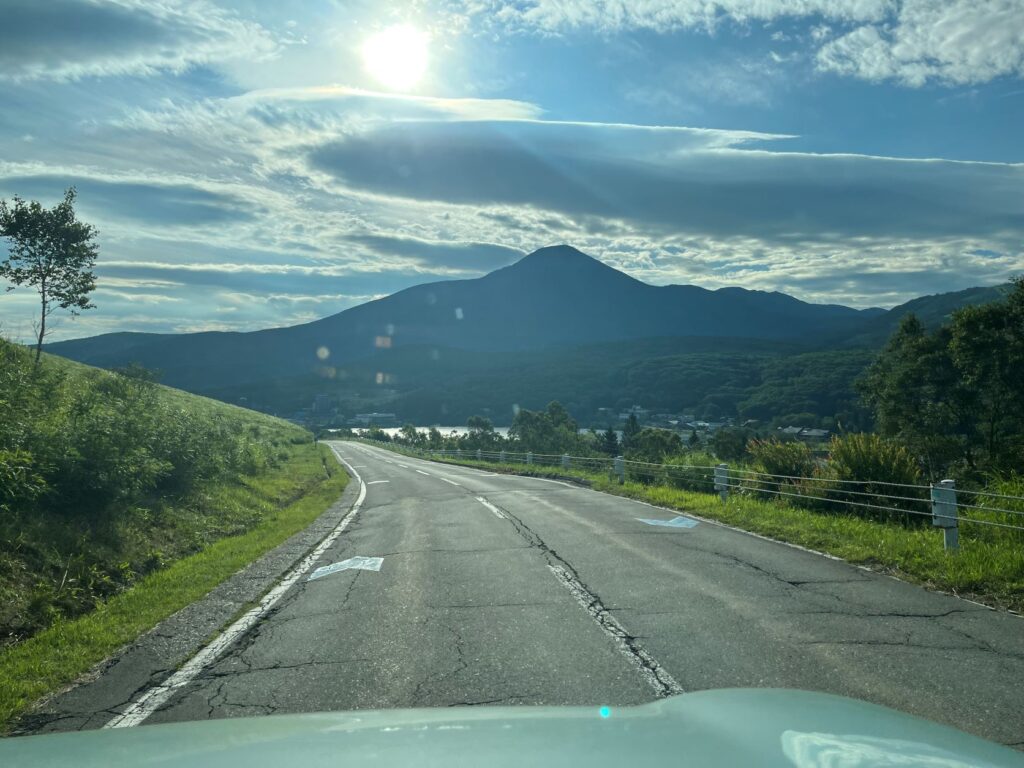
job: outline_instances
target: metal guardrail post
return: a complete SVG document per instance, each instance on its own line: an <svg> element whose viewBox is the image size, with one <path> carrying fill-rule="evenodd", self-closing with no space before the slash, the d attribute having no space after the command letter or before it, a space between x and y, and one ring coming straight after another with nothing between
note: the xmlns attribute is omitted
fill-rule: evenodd
<svg viewBox="0 0 1024 768"><path fill-rule="evenodd" d="M533 454L532 452L528 452L526 456L526 462L529 466L533 464Z"/></svg>
<svg viewBox="0 0 1024 768"><path fill-rule="evenodd" d="M616 456L613 460L613 471L621 485L625 482L625 461L623 456Z"/></svg>
<svg viewBox="0 0 1024 768"><path fill-rule="evenodd" d="M714 471L714 490L718 492L723 502L727 501L728 495L728 464L723 463L716 465Z"/></svg>
<svg viewBox="0 0 1024 768"><path fill-rule="evenodd" d="M955 481L948 479L931 485L931 494L933 525L943 529L944 537L944 548L947 552L956 553L959 549L958 520L958 510L956 496Z"/></svg>
<svg viewBox="0 0 1024 768"><path fill-rule="evenodd" d="M561 460L562 468L569 469L571 465L571 460L568 454L563 454Z"/></svg>

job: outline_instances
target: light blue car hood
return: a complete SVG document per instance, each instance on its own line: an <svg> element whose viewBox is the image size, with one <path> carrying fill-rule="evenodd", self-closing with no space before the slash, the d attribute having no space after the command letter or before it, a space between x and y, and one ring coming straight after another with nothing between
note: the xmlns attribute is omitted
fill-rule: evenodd
<svg viewBox="0 0 1024 768"><path fill-rule="evenodd" d="M828 767L879 766L959 768L970 766L1024 766L1024 754L934 723L871 704L825 694L773 689L734 689L686 694L634 707L471 707L325 713L214 720L119 729L22 737L0 740L0 766L64 767L115 766L287 768L319 768L323 766L570 766L634 768L647 765Z"/></svg>

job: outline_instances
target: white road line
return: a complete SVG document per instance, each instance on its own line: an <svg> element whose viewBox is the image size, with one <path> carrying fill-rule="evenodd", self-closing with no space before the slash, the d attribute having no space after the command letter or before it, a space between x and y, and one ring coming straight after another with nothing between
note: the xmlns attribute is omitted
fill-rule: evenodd
<svg viewBox="0 0 1024 768"><path fill-rule="evenodd" d="M394 462L399 466L405 468L410 468L409 465L400 463L398 462Z"/></svg>
<svg viewBox="0 0 1024 768"><path fill-rule="evenodd" d="M391 482L388 480L376 480L374 481L370 481L366 483L367 487L369 485L387 483Z"/></svg>
<svg viewBox="0 0 1024 768"><path fill-rule="evenodd" d="M478 502L479 502L495 514L498 518L503 519L507 519L505 515L499 508L492 504L483 497L475 497Z"/></svg>
<svg viewBox="0 0 1024 768"><path fill-rule="evenodd" d="M458 483L454 481L444 477L438 476L439 479L454 486L461 487L463 487Z"/></svg>
<svg viewBox="0 0 1024 768"><path fill-rule="evenodd" d="M415 469L416 472L421 474L423 475L430 476L430 473L424 471L419 469Z"/></svg>
<svg viewBox="0 0 1024 768"><path fill-rule="evenodd" d="M359 494L350 511L324 539L283 579L263 597L258 605L247 612L161 684L148 689L121 713L105 724L103 728L119 728L139 725L158 709L178 690L193 680L224 651L263 617L280 599L315 563L334 542L356 515L366 498L366 484L352 466L331 446L332 451L340 462L345 465L360 484Z"/></svg>

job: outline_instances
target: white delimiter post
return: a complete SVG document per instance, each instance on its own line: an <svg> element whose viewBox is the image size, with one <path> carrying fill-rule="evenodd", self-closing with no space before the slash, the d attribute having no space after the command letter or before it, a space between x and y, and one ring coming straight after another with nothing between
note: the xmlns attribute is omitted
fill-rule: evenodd
<svg viewBox="0 0 1024 768"><path fill-rule="evenodd" d="M613 470L618 479L619 484L623 484L625 480L625 465L623 456L615 456L613 464Z"/></svg>
<svg viewBox="0 0 1024 768"><path fill-rule="evenodd" d="M562 454L562 468L569 469L571 465L571 461L568 454Z"/></svg>
<svg viewBox="0 0 1024 768"><path fill-rule="evenodd" d="M714 472L714 488L719 494L723 502L727 501L728 493L728 465L724 463L716 465Z"/></svg>
<svg viewBox="0 0 1024 768"><path fill-rule="evenodd" d="M931 486L931 494L933 521L933 525L942 528L944 533L944 547L947 552L956 553L959 548L958 523L958 512L954 480L947 479Z"/></svg>
<svg viewBox="0 0 1024 768"><path fill-rule="evenodd" d="M533 462L533 456L532 452L528 452L527 455L527 464L532 466Z"/></svg>

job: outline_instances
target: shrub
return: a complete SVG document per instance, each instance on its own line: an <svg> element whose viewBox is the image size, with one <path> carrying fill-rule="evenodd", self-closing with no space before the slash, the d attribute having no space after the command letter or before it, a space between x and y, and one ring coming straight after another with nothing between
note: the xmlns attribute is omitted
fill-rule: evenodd
<svg viewBox="0 0 1024 768"><path fill-rule="evenodd" d="M797 441L782 442L775 438L750 440L747 449L753 460L753 471L773 477L751 475L741 484L746 488L768 498L778 498L789 502L805 505L822 496L819 483L815 481L817 467L809 447L804 443Z"/></svg>
<svg viewBox="0 0 1024 768"><path fill-rule="evenodd" d="M714 470L707 467L714 467L719 461L710 453L698 451L693 451L685 454L670 457L665 460L665 482L670 486L681 489L699 492L713 492L714 478Z"/></svg>
<svg viewBox="0 0 1024 768"><path fill-rule="evenodd" d="M845 505L846 510L873 519L898 520L908 524L929 524L929 518L919 513L930 512L927 492L919 488L899 487L921 484L921 473L917 460L904 446L875 434L863 433L832 437L826 468L829 476L838 481L828 497L837 500L892 508L900 512Z"/></svg>

